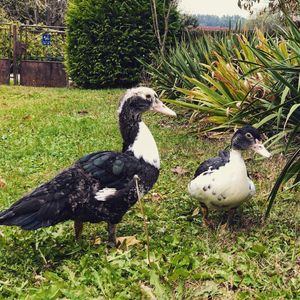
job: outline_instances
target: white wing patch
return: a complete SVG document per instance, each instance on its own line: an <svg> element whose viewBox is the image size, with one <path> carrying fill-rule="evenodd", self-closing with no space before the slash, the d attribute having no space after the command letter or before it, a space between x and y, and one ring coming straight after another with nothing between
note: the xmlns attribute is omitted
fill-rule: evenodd
<svg viewBox="0 0 300 300"><path fill-rule="evenodd" d="M107 199L107 197L112 196L116 193L117 190L114 188L106 188L99 190L96 194L95 199L99 201L106 201Z"/></svg>

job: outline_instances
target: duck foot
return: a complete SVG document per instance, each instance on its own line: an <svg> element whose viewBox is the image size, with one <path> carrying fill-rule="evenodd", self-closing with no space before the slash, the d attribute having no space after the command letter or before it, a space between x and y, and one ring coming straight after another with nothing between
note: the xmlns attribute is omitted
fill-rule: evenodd
<svg viewBox="0 0 300 300"><path fill-rule="evenodd" d="M229 228L229 224L230 223L226 222L220 225L220 232L224 232L228 230Z"/></svg>
<svg viewBox="0 0 300 300"><path fill-rule="evenodd" d="M203 224L208 228L214 228L214 225L212 221L208 219L208 213L209 215L208 208L203 204L201 204L201 208L203 219Z"/></svg>
<svg viewBox="0 0 300 300"><path fill-rule="evenodd" d="M213 229L214 228L214 224L211 220L207 219L203 219L203 224L208 228Z"/></svg>
<svg viewBox="0 0 300 300"><path fill-rule="evenodd" d="M227 221L223 224L219 227L221 227L221 231L225 231L229 229L230 225L232 222L233 216L235 215L236 209L237 208L233 208L229 210L227 214Z"/></svg>

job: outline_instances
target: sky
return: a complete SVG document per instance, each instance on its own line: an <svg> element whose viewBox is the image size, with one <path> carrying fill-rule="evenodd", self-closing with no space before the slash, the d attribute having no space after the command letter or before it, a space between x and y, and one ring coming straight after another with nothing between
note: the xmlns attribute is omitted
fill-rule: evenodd
<svg viewBox="0 0 300 300"><path fill-rule="evenodd" d="M179 0L179 8L182 12L190 14L205 14L222 16L223 15L240 15L247 18L250 14L248 12L239 8L237 4L239 0ZM267 0L261 0L261 4L255 6L256 9L261 7L266 4Z"/></svg>

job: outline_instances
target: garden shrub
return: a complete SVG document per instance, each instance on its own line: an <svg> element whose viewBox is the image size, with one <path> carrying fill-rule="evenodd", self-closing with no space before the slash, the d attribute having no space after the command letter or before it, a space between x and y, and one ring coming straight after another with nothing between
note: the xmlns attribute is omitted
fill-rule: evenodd
<svg viewBox="0 0 300 300"><path fill-rule="evenodd" d="M149 0L132 0L128 1L118 0L72 0L69 5L66 20L68 29L67 40L67 67L69 74L72 79L78 86L88 88L113 87L121 87L132 86L140 81L142 66L139 60L149 61L151 52L158 50L158 43L153 31L151 9ZM179 14L174 8L170 14L169 36L167 44L170 44L174 36L178 35L180 31L180 19ZM163 0L157 0L157 9L160 28L163 28Z"/></svg>

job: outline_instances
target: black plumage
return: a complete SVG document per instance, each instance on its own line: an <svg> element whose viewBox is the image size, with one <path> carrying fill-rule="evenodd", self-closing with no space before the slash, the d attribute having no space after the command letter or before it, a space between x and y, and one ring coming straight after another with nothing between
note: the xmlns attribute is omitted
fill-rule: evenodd
<svg viewBox="0 0 300 300"><path fill-rule="evenodd" d="M0 225L15 225L27 230L32 230L53 225L68 220L75 220L75 237L79 237L84 222L98 223L105 220L109 226L109 242L115 244L115 224L119 223L129 208L135 204L138 198L134 176L138 175L138 183L141 194L147 193L155 183L159 175L159 167L144 160L143 153L136 157L132 148L140 130L141 114L148 110L154 110L171 115L176 114L164 106L152 89L141 87L127 91L120 104L119 115L120 129L123 139L123 152L106 151L92 153L81 158L73 165L48 182L42 185L29 194L23 197L6 210L0 213ZM157 105L161 108L156 109Z"/></svg>
<svg viewBox="0 0 300 300"><path fill-rule="evenodd" d="M225 166L225 164L229 162L230 156L230 152L225 150L221 150L220 152L219 150L219 156L212 158L209 159L200 164L196 171L194 175L194 179L195 178L201 174L204 173L203 175L205 175L211 172L211 171L219 169L221 166Z"/></svg>

